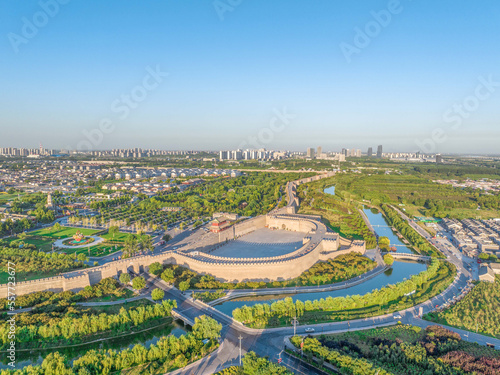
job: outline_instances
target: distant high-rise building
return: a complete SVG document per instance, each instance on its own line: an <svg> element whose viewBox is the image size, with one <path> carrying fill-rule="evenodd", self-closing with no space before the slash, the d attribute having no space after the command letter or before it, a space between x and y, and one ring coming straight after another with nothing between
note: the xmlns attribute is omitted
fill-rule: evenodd
<svg viewBox="0 0 500 375"><path fill-rule="evenodd" d="M373 149L374 148L370 147L368 149L367 155L368 157L372 157L373 155Z"/></svg>
<svg viewBox="0 0 500 375"><path fill-rule="evenodd" d="M348 155L349 150L344 148L343 147L341 154L345 156L343 157L347 157Z"/></svg>
<svg viewBox="0 0 500 375"><path fill-rule="evenodd" d="M320 156L322 153L322 146L318 146L317 149L317 156Z"/></svg>
<svg viewBox="0 0 500 375"><path fill-rule="evenodd" d="M382 158L383 148L382 144L381 146L380 144L377 149L377 158Z"/></svg>
<svg viewBox="0 0 500 375"><path fill-rule="evenodd" d="M315 154L315 152L314 148L308 148L307 151L307 158L314 158Z"/></svg>
<svg viewBox="0 0 500 375"><path fill-rule="evenodd" d="M222 162L222 160L227 160L228 158L228 152L226 151L220 151L219 158Z"/></svg>
<svg viewBox="0 0 500 375"><path fill-rule="evenodd" d="M443 158L441 154L437 154L436 157L436 163L443 163Z"/></svg>

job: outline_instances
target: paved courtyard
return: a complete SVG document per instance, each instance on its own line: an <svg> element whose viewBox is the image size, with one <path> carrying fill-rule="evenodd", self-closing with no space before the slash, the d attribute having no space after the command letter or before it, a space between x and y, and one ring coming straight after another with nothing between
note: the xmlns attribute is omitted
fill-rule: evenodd
<svg viewBox="0 0 500 375"><path fill-rule="evenodd" d="M302 246L302 241L304 233L293 232L281 230L273 230L266 228L262 228L229 243L216 250L210 254L223 257L244 258L260 258L277 256L287 254L294 251Z"/></svg>

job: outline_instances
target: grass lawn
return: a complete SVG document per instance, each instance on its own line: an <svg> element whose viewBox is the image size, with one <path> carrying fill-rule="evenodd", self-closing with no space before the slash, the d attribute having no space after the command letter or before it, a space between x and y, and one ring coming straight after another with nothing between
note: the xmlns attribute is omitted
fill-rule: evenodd
<svg viewBox="0 0 500 375"><path fill-rule="evenodd" d="M103 297L98 297L86 300L85 302L109 302L121 300L131 298L135 296L134 292L126 288L122 288L124 293L122 296L110 295ZM132 304L132 303L133 302L129 303Z"/></svg>
<svg viewBox="0 0 500 375"><path fill-rule="evenodd" d="M135 301L129 302L125 302L122 304L111 305L101 306L96 306L90 307L94 312L98 314L103 312L109 314L118 314L123 306L125 309L136 308L140 306L154 305L154 303L146 299L141 299ZM87 309L87 306L82 308Z"/></svg>
<svg viewBox="0 0 500 375"><path fill-rule="evenodd" d="M83 253L84 254L91 257L100 257L105 256L118 251L122 250L123 246L112 244L107 244L106 242L102 242L96 245L90 246L90 254L88 247L78 248L66 248L58 250L67 254L75 254L73 253L79 254ZM116 245L116 250L115 248Z"/></svg>
<svg viewBox="0 0 500 375"><path fill-rule="evenodd" d="M115 241L124 242L126 239L130 234L128 233L120 233L122 232L115 234L114 238L112 237L114 236L108 233L101 236L103 238L108 240Z"/></svg>
<svg viewBox="0 0 500 375"><path fill-rule="evenodd" d="M54 231L51 226L47 228L45 228L30 232L29 233L30 236L39 236L48 237L56 239L67 238L72 237L78 230L84 235L92 235L100 231L93 229L79 228L63 227L58 231Z"/></svg>
<svg viewBox="0 0 500 375"><path fill-rule="evenodd" d="M17 193L13 194L9 194L2 192L0 194L0 202L3 201L7 201L18 197L18 194ZM19 195L21 196L25 195L25 193L20 193Z"/></svg>

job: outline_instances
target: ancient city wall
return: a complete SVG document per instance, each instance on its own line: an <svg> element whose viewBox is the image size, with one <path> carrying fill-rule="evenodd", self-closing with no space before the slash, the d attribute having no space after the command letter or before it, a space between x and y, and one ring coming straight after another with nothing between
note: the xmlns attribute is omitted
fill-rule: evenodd
<svg viewBox="0 0 500 375"><path fill-rule="evenodd" d="M308 233L303 242L304 246L291 253L275 257L254 259L230 258L217 257L209 254L203 254L204 260L177 252L169 252L153 256L149 255L114 261L105 265L78 271L69 272L56 277L16 283L16 294L21 295L45 290L57 292L69 290L78 291L89 285L93 285L106 278L118 276L122 273L132 271L139 273L145 271L148 266L156 261L165 264L178 264L203 274L209 274L221 280L234 282L245 281L261 281L284 280L297 277L319 261L324 261L331 258L354 251L364 254L366 250L364 241L352 241L341 238L337 233L325 233L326 229L322 223L318 221L319 217L315 217L299 215L294 216L280 215L262 215L248 220L220 233L220 242L233 239L264 227L289 230ZM301 180L296 184L309 182L330 176L335 173L330 173ZM8 296L8 286L4 283L0 288L0 299ZM281 212L290 212L290 206Z"/></svg>

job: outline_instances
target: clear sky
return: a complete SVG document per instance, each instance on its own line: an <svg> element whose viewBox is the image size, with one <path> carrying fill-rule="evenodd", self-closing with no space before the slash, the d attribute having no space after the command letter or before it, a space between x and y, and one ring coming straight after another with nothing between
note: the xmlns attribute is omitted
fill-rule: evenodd
<svg viewBox="0 0 500 375"><path fill-rule="evenodd" d="M135 147L173 149L233 149L254 144L271 149L302 149L321 146L326 150L384 145L384 151L425 151L498 153L500 133L500 2L496 0L469 1L461 0L342 1L338 0L182 0L48 0L36 1L3 0L0 12L0 147L37 147L40 141L46 148L73 148L90 146L94 149ZM104 120L105 132L97 131ZM93 136L89 141L84 132Z"/></svg>

